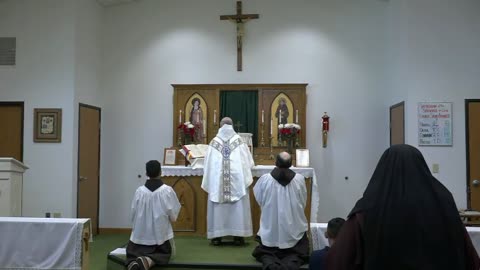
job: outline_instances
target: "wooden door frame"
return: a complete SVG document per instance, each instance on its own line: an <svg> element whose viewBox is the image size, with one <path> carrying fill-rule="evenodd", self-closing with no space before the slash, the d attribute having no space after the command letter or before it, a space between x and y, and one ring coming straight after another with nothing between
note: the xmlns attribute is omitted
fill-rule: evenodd
<svg viewBox="0 0 480 270"><path fill-rule="evenodd" d="M389 141L390 147L392 144L392 125L391 127L392 119L392 110L396 108L396 107L403 106L404 109L403 114L403 124L402 122L403 128L403 143L405 143L405 101L401 101L403 102L400 102L391 106L390 105L389 114Z"/></svg>
<svg viewBox="0 0 480 270"><path fill-rule="evenodd" d="M19 161L23 162L24 156L24 124L25 120L24 115L25 108L24 103L23 101L0 101L0 107L7 106L11 106L20 105L22 111L22 115L21 134L21 160Z"/></svg>
<svg viewBox="0 0 480 270"><path fill-rule="evenodd" d="M98 160L98 184L97 213L97 232L99 232L100 217L99 212L100 204L99 199L100 201L100 168L101 162L100 158L101 148L101 109L102 108L82 103L79 103L78 112L78 128L77 133L78 131L77 146L77 211L77 217L78 219L79 207L79 180L80 174L79 170L80 160L80 129L81 117L80 110L82 107L97 110L99 113L99 127L100 125L99 133L99 137Z"/></svg>
<svg viewBox="0 0 480 270"><path fill-rule="evenodd" d="M469 135L470 130L469 129L469 104L472 103L480 103L480 99L465 99L465 134L466 138L465 142L466 152L466 179L467 205L467 209L471 209L471 198L470 179L470 166Z"/></svg>

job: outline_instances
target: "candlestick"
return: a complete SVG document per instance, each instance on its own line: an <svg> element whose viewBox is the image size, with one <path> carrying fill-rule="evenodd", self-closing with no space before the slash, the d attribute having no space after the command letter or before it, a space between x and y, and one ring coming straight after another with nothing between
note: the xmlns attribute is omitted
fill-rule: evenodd
<svg viewBox="0 0 480 270"><path fill-rule="evenodd" d="M214 110L213 124L215 125L216 123L216 110Z"/></svg>
<svg viewBox="0 0 480 270"><path fill-rule="evenodd" d="M265 147L264 132L264 126L265 126L263 122L262 121L261 128L261 140L260 145L261 147Z"/></svg>
<svg viewBox="0 0 480 270"><path fill-rule="evenodd" d="M182 122L182 110L179 110L179 124L183 123Z"/></svg>
<svg viewBox="0 0 480 270"><path fill-rule="evenodd" d="M263 125L264 122L264 110L262 110L262 114L261 121Z"/></svg>
<svg viewBox="0 0 480 270"><path fill-rule="evenodd" d="M279 122L281 125L282 121L282 110L279 110Z"/></svg>
<svg viewBox="0 0 480 270"><path fill-rule="evenodd" d="M298 125L298 110L296 110L296 122Z"/></svg>
<svg viewBox="0 0 480 270"><path fill-rule="evenodd" d="M273 133L273 119L271 119L270 132L271 137Z"/></svg>
<svg viewBox="0 0 480 270"><path fill-rule="evenodd" d="M271 135L269 139L270 141L270 154L269 158L272 160L276 159L275 158L273 154L273 138Z"/></svg>

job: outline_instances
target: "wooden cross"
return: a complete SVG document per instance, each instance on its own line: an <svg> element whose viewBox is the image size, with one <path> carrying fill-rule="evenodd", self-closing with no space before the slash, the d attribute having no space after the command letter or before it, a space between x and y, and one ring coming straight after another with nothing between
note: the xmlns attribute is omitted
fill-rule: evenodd
<svg viewBox="0 0 480 270"><path fill-rule="evenodd" d="M237 124L236 122L235 126L238 132L240 132L240 127L241 127L244 125L239 122L241 121L237 121Z"/></svg>
<svg viewBox="0 0 480 270"><path fill-rule="evenodd" d="M236 2L236 7L237 13L234 15L222 15L220 16L220 20L228 20L233 21L236 23L237 45L237 71L242 71L242 38L244 34L244 23L251 19L257 19L259 18L259 14L242 14L242 4L241 0Z"/></svg>

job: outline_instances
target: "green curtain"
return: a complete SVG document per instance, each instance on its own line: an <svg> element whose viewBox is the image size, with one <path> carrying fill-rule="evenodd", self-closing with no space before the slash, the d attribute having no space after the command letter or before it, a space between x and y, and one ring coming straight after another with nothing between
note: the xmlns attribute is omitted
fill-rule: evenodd
<svg viewBox="0 0 480 270"><path fill-rule="evenodd" d="M235 131L243 133L253 133L253 145L257 147L258 117L258 91L246 91L220 91L220 117L231 117L233 121ZM237 122L241 124L241 126L237 126Z"/></svg>

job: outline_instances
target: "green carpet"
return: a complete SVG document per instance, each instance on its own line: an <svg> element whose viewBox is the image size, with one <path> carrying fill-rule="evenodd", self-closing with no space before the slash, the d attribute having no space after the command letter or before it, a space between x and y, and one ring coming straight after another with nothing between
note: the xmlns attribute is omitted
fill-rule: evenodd
<svg viewBox="0 0 480 270"><path fill-rule="evenodd" d="M232 264L256 263L255 259L251 254L256 245L253 239L247 239L247 244L241 247L232 245L216 246L210 245L210 241L203 237L175 237L175 242L177 249L176 256L170 261L175 262L181 262L212 263L212 262L219 263L234 263Z"/></svg>
<svg viewBox="0 0 480 270"><path fill-rule="evenodd" d="M113 250L128 242L130 234L104 234L100 235L94 236L94 240L91 244L90 255L90 270L103 270L107 269L107 255Z"/></svg>
<svg viewBox="0 0 480 270"><path fill-rule="evenodd" d="M184 269L181 264L195 265L196 269L213 269L212 264L218 265L217 269L233 269L233 265L253 266L259 267L261 264L255 261L251 254L257 243L251 239L246 239L247 245L240 247L231 245L215 246L210 245L210 242L205 237L183 236L175 236L176 254L171 260L170 263L179 265L172 265L168 267L156 267L153 269ZM90 250L90 269L93 270L107 269L112 270L120 270L124 269L122 262L125 260L125 256L117 256L107 259L109 253L113 250L126 244L129 238L129 234L103 234L95 237ZM225 268L221 268L220 265L232 265L232 267Z"/></svg>

